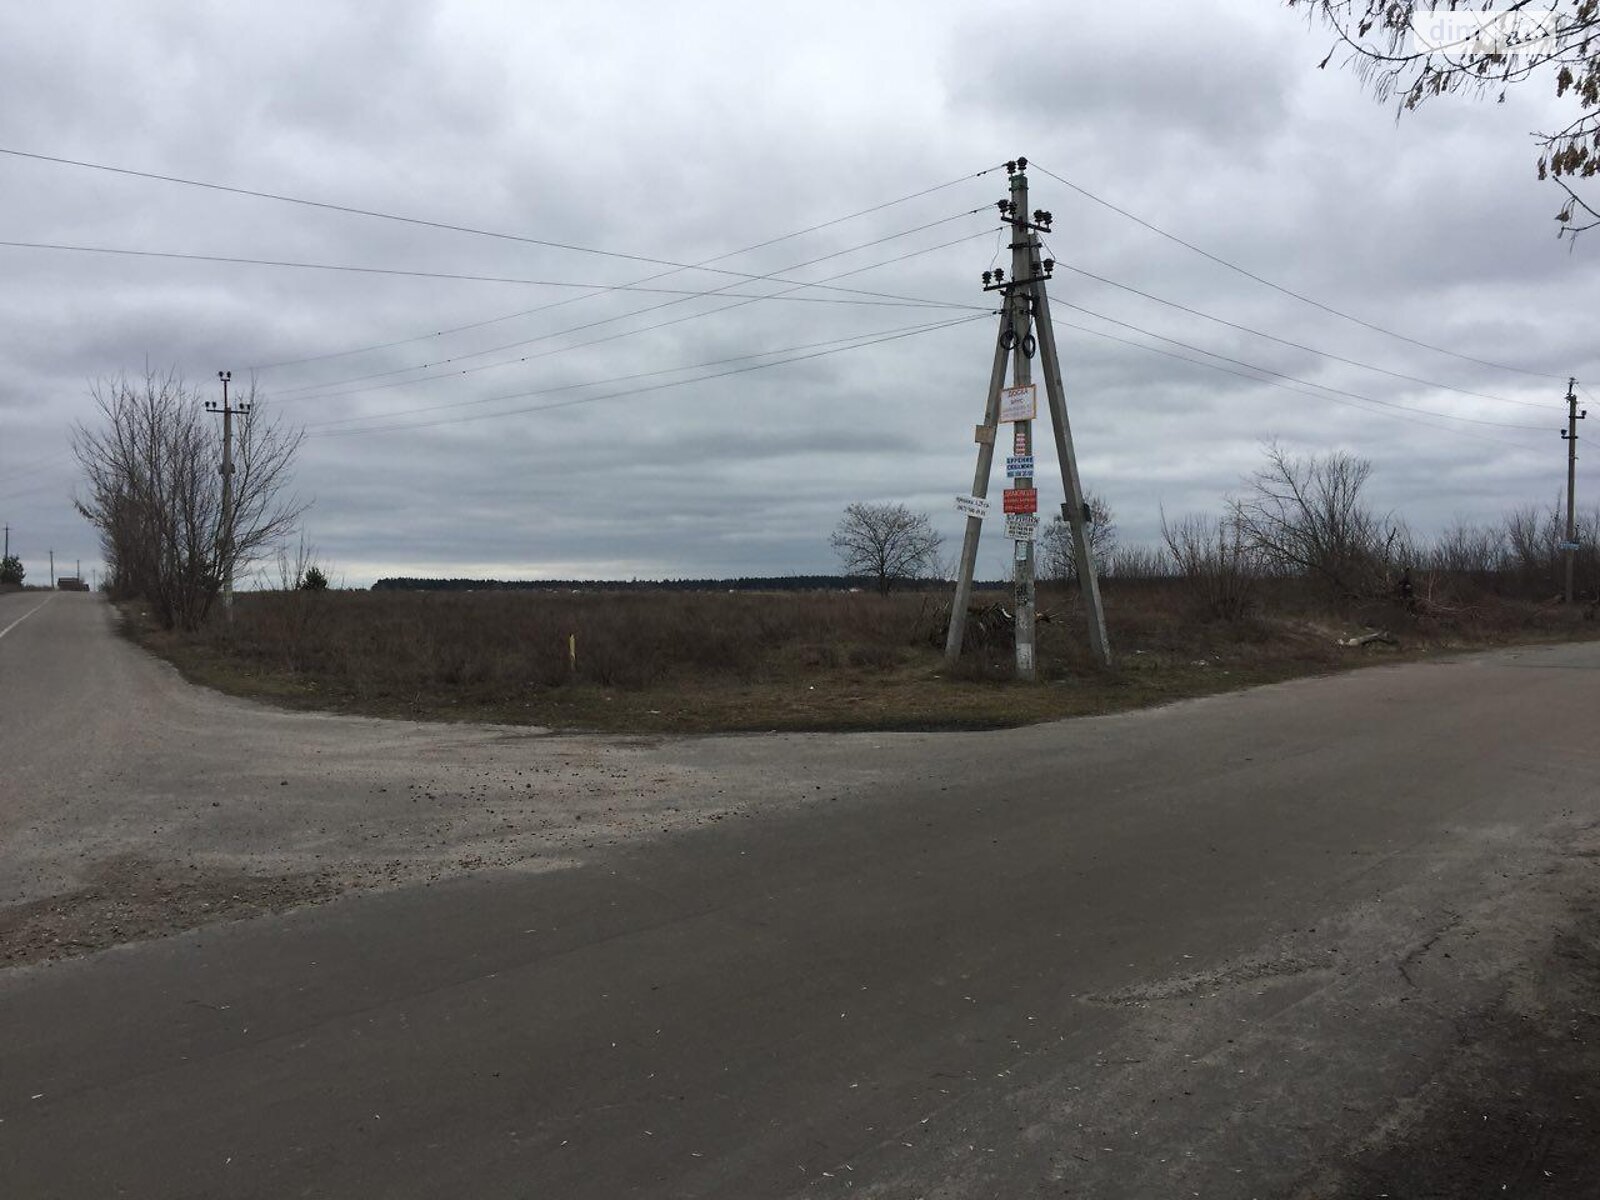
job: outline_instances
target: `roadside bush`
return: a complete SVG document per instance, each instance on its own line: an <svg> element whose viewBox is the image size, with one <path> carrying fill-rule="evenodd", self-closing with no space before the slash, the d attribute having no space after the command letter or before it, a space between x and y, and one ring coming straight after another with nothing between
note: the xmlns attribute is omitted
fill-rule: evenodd
<svg viewBox="0 0 1600 1200"><path fill-rule="evenodd" d="M1396 523L1372 513L1362 496L1371 471L1370 461L1340 451L1321 456L1295 457L1274 443L1266 448L1267 464L1247 478L1243 493L1230 502L1229 523L1241 542L1257 556L1263 568L1281 574L1304 574L1320 580L1338 599L1367 596L1386 591L1390 565L1409 538Z"/></svg>
<svg viewBox="0 0 1600 1200"><path fill-rule="evenodd" d="M1260 572L1258 555L1237 524L1229 518L1216 519L1200 515L1189 515L1169 524L1163 513L1161 527L1164 540L1194 605L1204 617L1235 622L1248 612L1255 596Z"/></svg>

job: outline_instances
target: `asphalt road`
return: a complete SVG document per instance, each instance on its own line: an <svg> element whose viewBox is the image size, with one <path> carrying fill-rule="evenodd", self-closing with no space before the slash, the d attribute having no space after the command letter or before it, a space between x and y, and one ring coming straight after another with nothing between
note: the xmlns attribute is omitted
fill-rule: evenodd
<svg viewBox="0 0 1600 1200"><path fill-rule="evenodd" d="M1600 644L1532 649L1310 680L1139 713L984 735L713 739L638 749L645 767L730 790L730 816L569 853L561 870L493 872L384 891L0 974L0 1193L10 1196L644 1197L1289 1195L1436 1074L1460 1040L1460 1014L1491 999L1563 910L1557 869L1600 823L1600 754L1582 734L1600 687ZM0 835L35 847L66 777L109 809L125 788L148 816L162 798L140 771L171 779L215 770L199 711L215 711L219 737L252 708L203 700L116 642L95 598L0 596L0 658ZM295 770L296 738L405 745L387 724L285 715L254 750L262 780ZM428 745L423 761L504 752L500 741L459 731ZM152 693L180 711L180 737ZM159 765L134 751L160 745Z"/></svg>

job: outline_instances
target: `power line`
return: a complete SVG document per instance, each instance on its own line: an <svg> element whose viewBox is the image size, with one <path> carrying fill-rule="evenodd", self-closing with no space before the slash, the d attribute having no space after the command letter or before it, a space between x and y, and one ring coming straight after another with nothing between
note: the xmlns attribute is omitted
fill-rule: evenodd
<svg viewBox="0 0 1600 1200"><path fill-rule="evenodd" d="M1546 431L1544 426L1511 423L1444 413L1388 401L1301 379L1269 368L1204 349L1104 315L1081 306L1061 301L1062 306L1184 349L1294 383L1388 408L1419 413L1439 419L1504 428Z"/></svg>
<svg viewBox="0 0 1600 1200"><path fill-rule="evenodd" d="M458 423L511 416L600 402L606 400L644 394L790 364L903 339L925 333L954 327L990 317L992 313L987 312L968 316L906 332L884 336L852 345L815 351L776 361L739 367L709 375L651 385L646 387L498 412L440 419L434 421L355 429L331 430L310 436L323 438L409 430L420 430Z"/></svg>
<svg viewBox="0 0 1600 1200"><path fill-rule="evenodd" d="M341 390L320 390L413 372L549 340L570 333L582 331L685 303L684 299L673 300L616 316L548 332L531 338L483 350L458 355L437 364L425 364L281 391L275 397L280 403L297 403L309 400L329 399L450 378L525 362L617 340L727 312L756 303L758 299L744 298L734 303L608 335L515 358L454 371ZM828 277L832 280L866 272L987 235L988 229L953 240L912 251ZM793 270L812 264L804 263L784 270Z"/></svg>
<svg viewBox="0 0 1600 1200"><path fill-rule="evenodd" d="M1271 379L1267 379L1216 363L1192 358L1067 321L1058 321L1057 325L1154 354L1229 374L1253 382L1321 400L1327 400L1374 415L1407 421L1436 431L1526 450L1531 449L1531 445L1446 425L1436 425L1418 417L1379 408L1373 408L1336 396L1328 396Z"/></svg>
<svg viewBox="0 0 1600 1200"><path fill-rule="evenodd" d="M1206 312L1097 274L1057 259L1055 266L1154 302L1223 326L1350 366L1372 371L1398 379L1485 400L1546 410L1548 405L1479 392L1393 370L1319 349L1216 316Z"/></svg>
<svg viewBox="0 0 1600 1200"><path fill-rule="evenodd" d="M49 456L45 459L36 462L29 466L14 470L0 471L0 480L11 482L53 469L59 464L72 456L72 450L63 450Z"/></svg>
<svg viewBox="0 0 1600 1200"><path fill-rule="evenodd" d="M517 399L641 379L785 354L827 346L837 346L843 349L856 348L845 344L862 341L872 345L888 335L913 334L949 327L950 322L934 323L861 333L746 354L606 378L575 382L473 400L447 402L406 409L306 423L302 428L311 429L349 425L364 421L384 420L421 413L471 407Z"/></svg>
<svg viewBox="0 0 1600 1200"><path fill-rule="evenodd" d="M749 295L756 299L773 298L762 294L729 293L722 289L708 290L676 289L624 284L599 285L588 283L361 266L164 251L158 251L7 240L0 240L1 247L216 263L431 279L449 281L480 282L600 291L629 291L694 297L714 294ZM950 309L973 309L979 306L906 297L863 299L829 297L787 297L799 302L851 304L869 306L922 307ZM751 275L748 279L787 283L795 281ZM959 215L968 216L984 210L980 208ZM854 291L859 290L827 288L827 290ZM888 294L861 293L866 296Z"/></svg>
<svg viewBox="0 0 1600 1200"><path fill-rule="evenodd" d="M1065 178L1030 159L1030 164L1046 175L1095 203L1112 211L1150 231L1211 261L1289 297L1367 329L1424 349L1490 368L1546 379L1562 378L1555 375L1481 359L1416 339L1370 322L1267 279L1179 237Z"/></svg>
<svg viewBox="0 0 1600 1200"><path fill-rule="evenodd" d="M571 243L461 225L375 210L137 170L0 147L0 153L22 158L256 198L446 231L670 268L676 271L695 269L747 279L761 278L743 272L579 245ZM621 290L642 290L624 285Z"/></svg>
<svg viewBox="0 0 1600 1200"><path fill-rule="evenodd" d="M8 502L54 489L66 483L65 478L57 477L14 491L0 494L0 501Z"/></svg>
<svg viewBox="0 0 1600 1200"><path fill-rule="evenodd" d="M298 397L302 399L317 398L327 389L419 370L533 344L569 333L593 328L683 304L695 299L717 296L740 295L726 291L737 283L721 285L707 291L654 304L643 308L482 350L455 355L438 363L426 363L415 366L280 390L278 397L294 397L297 393L312 392L317 395ZM976 212L966 212L883 236L779 269L774 276L805 268L836 258L972 216ZM724 306L675 320L656 324L615 336L626 336L723 312L775 296L783 296L812 285L795 281L778 292L756 296L743 296L738 303ZM960 243L964 238L911 252L873 264L840 273L817 282L826 283ZM979 308L973 305L960 305L951 307ZM608 337L596 341L614 340Z"/></svg>
<svg viewBox="0 0 1600 1200"><path fill-rule="evenodd" d="M402 339L300 358L250 366L247 371L264 371L354 355L468 331L580 302L589 297L571 297L537 307ZM692 266L700 267L801 237L905 203L927 196L982 176L1000 168L996 165L972 174L966 175L887 201L703 260ZM678 273L684 268L672 268L632 282L646 283Z"/></svg>

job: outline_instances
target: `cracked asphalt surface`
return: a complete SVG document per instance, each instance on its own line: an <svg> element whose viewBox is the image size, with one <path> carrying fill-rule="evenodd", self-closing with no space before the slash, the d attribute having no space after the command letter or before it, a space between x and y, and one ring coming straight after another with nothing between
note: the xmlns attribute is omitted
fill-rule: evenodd
<svg viewBox="0 0 1600 1200"><path fill-rule="evenodd" d="M996 733L628 740L282 713L198 690L117 637L97 597L0 596L0 657L0 945L20 964L0 972L0 1177L15 1196L1145 1196L1596 1195L1600 1116L1600 751L1585 740L1583 714L1600 690L1600 645L1526 649L1314 679L1128 714Z"/></svg>

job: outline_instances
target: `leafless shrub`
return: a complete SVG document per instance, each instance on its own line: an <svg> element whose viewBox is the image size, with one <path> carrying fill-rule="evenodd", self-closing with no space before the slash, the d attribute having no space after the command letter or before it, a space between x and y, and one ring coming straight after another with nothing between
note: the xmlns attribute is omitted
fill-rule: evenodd
<svg viewBox="0 0 1600 1200"><path fill-rule="evenodd" d="M1385 576L1402 531L1388 519L1375 516L1362 500L1362 491L1371 473L1371 462L1343 452L1304 457L1292 456L1275 443L1266 447L1267 465L1247 478L1244 493L1230 503L1230 519L1240 538L1259 555L1265 567L1283 573L1308 575L1319 579L1341 597L1366 596L1385 590Z"/></svg>
<svg viewBox="0 0 1600 1200"><path fill-rule="evenodd" d="M1127 546L1116 548L1112 553L1106 567L1106 577L1121 580L1143 580L1169 578L1175 574L1175 563L1168 552L1160 548L1148 546Z"/></svg>
<svg viewBox="0 0 1600 1200"><path fill-rule="evenodd" d="M1505 517L1505 538L1508 545L1508 568L1523 593L1546 599L1563 589L1567 552L1561 548L1566 539L1566 519L1564 505L1557 503L1543 509L1532 504L1514 510ZM1574 551L1575 585L1580 593L1591 597L1600 591L1600 508L1578 513L1574 522L1578 550Z"/></svg>
<svg viewBox="0 0 1600 1200"><path fill-rule="evenodd" d="M1564 537L1565 521L1559 505L1543 509L1536 505L1526 505L1513 510L1505 517L1505 537L1509 547L1512 567L1519 583L1525 590L1545 592L1557 587L1562 569L1559 546Z"/></svg>
<svg viewBox="0 0 1600 1200"><path fill-rule="evenodd" d="M1507 531L1504 526L1483 526L1458 521L1443 531L1419 560L1430 570L1480 580L1499 574L1509 565L1510 555Z"/></svg>
<svg viewBox="0 0 1600 1200"><path fill-rule="evenodd" d="M90 390L102 418L97 428L79 424L73 435L73 449L86 478L76 507L100 532L110 591L118 597L144 596L165 628L196 629L204 620L230 567L236 573L256 561L292 524L303 508L287 497L288 473L301 439L264 419L252 386L242 398L250 408L235 424L232 529L223 528L221 496L221 432L195 393L176 375L147 373L141 381L122 377L98 381Z"/></svg>
<svg viewBox="0 0 1600 1200"><path fill-rule="evenodd" d="M1258 574L1259 556L1232 518L1217 519L1201 515L1189 515L1170 523L1163 512L1161 519L1162 534L1179 575L1185 581L1191 598L1207 616L1230 621L1239 619L1247 613L1255 596Z"/></svg>

